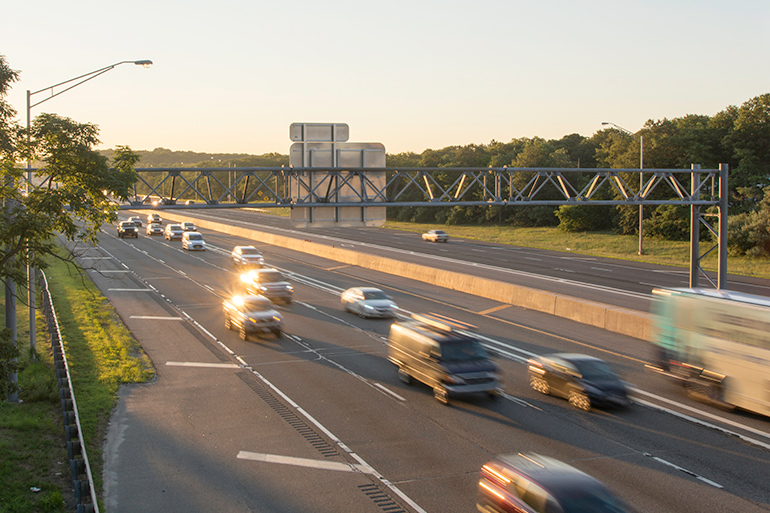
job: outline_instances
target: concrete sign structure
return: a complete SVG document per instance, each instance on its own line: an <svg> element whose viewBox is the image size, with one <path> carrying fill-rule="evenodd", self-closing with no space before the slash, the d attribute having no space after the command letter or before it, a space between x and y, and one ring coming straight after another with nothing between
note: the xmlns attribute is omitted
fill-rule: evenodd
<svg viewBox="0 0 770 513"><path fill-rule="evenodd" d="M299 226L383 226L386 218L386 207L366 206L301 207L301 203L309 195L314 203L362 203L362 197L384 202L386 198L380 194L386 184L386 172L381 170L385 165L385 147L380 143L348 143L349 125L328 123L295 123L290 126L290 139L295 142L290 149L290 166L304 169L292 175L291 181L292 203L291 220ZM376 171L364 171L359 168L380 168ZM318 173L306 168L321 168Z"/></svg>

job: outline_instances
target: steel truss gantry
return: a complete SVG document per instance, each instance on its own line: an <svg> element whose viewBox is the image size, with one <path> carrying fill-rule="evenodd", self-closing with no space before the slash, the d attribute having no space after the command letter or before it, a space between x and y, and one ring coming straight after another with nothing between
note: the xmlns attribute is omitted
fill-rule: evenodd
<svg viewBox="0 0 770 513"><path fill-rule="evenodd" d="M702 169L697 164L688 169L494 168L300 168L296 167L202 168L140 168L130 204L121 206L128 209L153 208L154 200L167 208L191 208L183 203L194 202L193 208L288 207L303 207L512 206L563 205L648 206L669 205L690 206L691 216L691 248L690 287L697 287L701 275L715 287L723 288L726 276L727 248L727 165L723 164L717 169ZM714 250L718 250L718 276L716 282L702 270L701 261ZM701 225L713 234L717 243L701 255L699 246ZM641 188L631 186L641 182Z"/></svg>

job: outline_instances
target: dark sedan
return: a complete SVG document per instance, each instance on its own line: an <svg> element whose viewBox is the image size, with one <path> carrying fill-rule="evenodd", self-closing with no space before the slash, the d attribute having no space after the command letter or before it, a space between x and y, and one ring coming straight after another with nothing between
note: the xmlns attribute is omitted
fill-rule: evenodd
<svg viewBox="0 0 770 513"><path fill-rule="evenodd" d="M562 353L542 356L528 361L529 382L532 388L542 393L554 395L568 399L571 405L586 412L595 406L625 406L629 404L627 384L621 380L608 364L601 359L581 354Z"/></svg>

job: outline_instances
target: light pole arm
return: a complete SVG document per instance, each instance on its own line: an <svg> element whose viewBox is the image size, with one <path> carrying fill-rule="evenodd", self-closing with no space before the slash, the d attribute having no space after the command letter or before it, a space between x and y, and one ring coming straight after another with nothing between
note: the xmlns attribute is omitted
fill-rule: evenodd
<svg viewBox="0 0 770 513"><path fill-rule="evenodd" d="M93 71L33 92L27 91L27 105L28 113L31 108L72 89L86 82L103 74L121 64L131 63L148 67L152 65L152 61L148 60L139 60L137 61L122 61ZM35 103L31 103L31 97L46 90L51 90L51 95ZM59 92L53 93L53 89L60 86L74 82L80 80ZM28 121L29 123L29 114Z"/></svg>

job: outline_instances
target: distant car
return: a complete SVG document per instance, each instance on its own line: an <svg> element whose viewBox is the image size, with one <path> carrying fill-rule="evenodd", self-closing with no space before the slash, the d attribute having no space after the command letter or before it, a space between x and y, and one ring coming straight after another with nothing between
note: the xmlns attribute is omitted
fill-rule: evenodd
<svg viewBox="0 0 770 513"><path fill-rule="evenodd" d="M534 512L573 513L622 513L632 511L624 502L613 494L604 484L585 473L569 465L555 459L535 454L514 455L500 456L482 467L478 485L477 510L482 513L530 513Z"/></svg>
<svg viewBox="0 0 770 513"><path fill-rule="evenodd" d="M159 214L155 213L153 213L147 215L147 223L149 224L156 223L158 224L162 224L162 220Z"/></svg>
<svg viewBox="0 0 770 513"><path fill-rule="evenodd" d="M182 227L185 232L190 231L197 231L197 227L195 226L193 222L182 222L181 225Z"/></svg>
<svg viewBox="0 0 770 513"><path fill-rule="evenodd" d="M136 226L133 222L129 221L123 221L119 223L117 229L117 233L119 238L123 238L128 237L138 238L138 231Z"/></svg>
<svg viewBox="0 0 770 513"><path fill-rule="evenodd" d="M137 227L142 227L142 221L141 217L137 216L132 216L134 217L129 217L128 220L129 221L133 222Z"/></svg>
<svg viewBox="0 0 770 513"><path fill-rule="evenodd" d="M185 205L191 205L195 204L195 201L193 200L186 200L185 203Z"/></svg>
<svg viewBox="0 0 770 513"><path fill-rule="evenodd" d="M231 253L231 258L234 266L249 267L263 267L264 263L264 258L258 249L253 246L236 246Z"/></svg>
<svg viewBox="0 0 770 513"><path fill-rule="evenodd" d="M441 230L430 230L427 232L422 234L422 238L424 241L437 242L442 242L446 243L449 238L448 234Z"/></svg>
<svg viewBox="0 0 770 513"><path fill-rule="evenodd" d="M341 294L341 301L344 309L357 314L363 318L375 317L384 318L391 318L395 316L398 309L396 305L389 296L379 289L370 287L356 287L347 290Z"/></svg>
<svg viewBox="0 0 770 513"><path fill-rule="evenodd" d="M271 301L262 295L238 295L223 303L225 329L238 329L241 339L246 340L251 333L271 333L280 338L283 331L283 319L280 313L275 310Z"/></svg>
<svg viewBox="0 0 770 513"><path fill-rule="evenodd" d="M146 234L151 236L154 235L162 235L164 234L164 230L162 225L157 223L150 223L152 224L148 224L146 230Z"/></svg>
<svg viewBox="0 0 770 513"><path fill-rule="evenodd" d="M182 240L182 245L183 249L190 250L201 250L201 251L206 249L206 244L203 235L199 233L187 231L183 233Z"/></svg>
<svg viewBox="0 0 770 513"><path fill-rule="evenodd" d="M166 240L182 239L184 231L181 225L177 224L170 224L166 226L164 233Z"/></svg>
<svg viewBox="0 0 770 513"><path fill-rule="evenodd" d="M623 407L629 404L627 384L618 377L609 364L600 359L583 354L559 353L529 359L528 366L530 386L535 390L545 394L550 394L568 399L570 404L579 409L587 411L596 406L610 406Z"/></svg>
<svg viewBox="0 0 770 513"><path fill-rule="evenodd" d="M261 268L263 269L254 269L241 275L241 279L244 283L248 294L261 295L275 301L281 301L287 304L292 303L294 287L288 282L278 270Z"/></svg>

